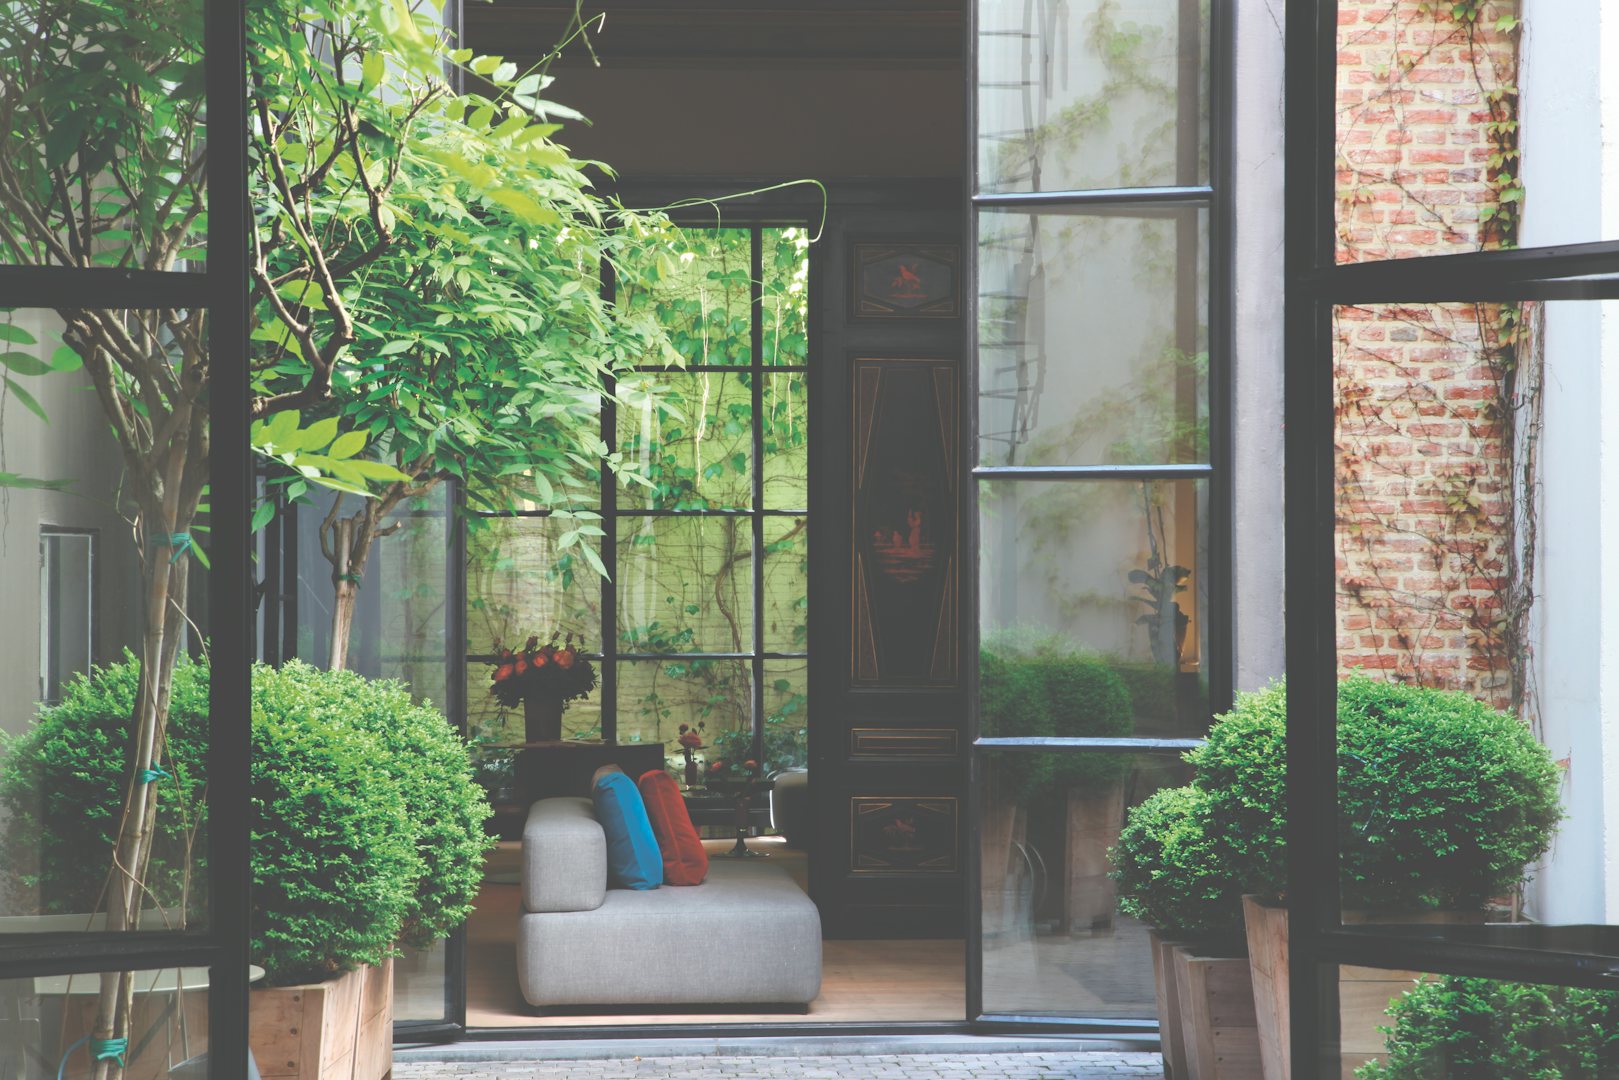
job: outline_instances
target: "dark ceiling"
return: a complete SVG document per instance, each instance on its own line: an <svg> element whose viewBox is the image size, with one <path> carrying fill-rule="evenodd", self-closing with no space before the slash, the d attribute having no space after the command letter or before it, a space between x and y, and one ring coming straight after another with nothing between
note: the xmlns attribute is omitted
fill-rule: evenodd
<svg viewBox="0 0 1619 1080"><path fill-rule="evenodd" d="M585 14L606 13L605 26L591 37L601 61L621 65L745 64L750 63L825 65L853 64L956 65L962 60L963 0L815 0L793 4L778 0L586 0ZM575 10L572 4L550 0L467 0L464 10L465 42L477 53L503 56L526 68L563 37ZM590 62L587 50L575 43L559 61L563 66Z"/></svg>

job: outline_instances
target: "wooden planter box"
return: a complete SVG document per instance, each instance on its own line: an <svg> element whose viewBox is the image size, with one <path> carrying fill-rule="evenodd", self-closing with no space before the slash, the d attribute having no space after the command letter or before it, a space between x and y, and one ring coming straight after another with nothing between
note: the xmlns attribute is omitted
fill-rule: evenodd
<svg viewBox="0 0 1619 1080"><path fill-rule="evenodd" d="M1178 984L1173 954L1179 943L1166 940L1156 931L1151 931L1149 935L1163 1066L1166 1080L1186 1080L1185 1046L1180 1014Z"/></svg>
<svg viewBox="0 0 1619 1080"><path fill-rule="evenodd" d="M1264 1080L1290 1080L1288 921L1285 905L1256 896L1244 896L1244 909ZM1342 1080L1353 1080L1354 1070L1385 1053L1385 1037L1377 1028L1391 1024L1386 1011L1390 1002L1424 976L1420 972L1345 966L1339 967L1339 1035ZM1426 912L1403 914L1344 912L1345 923L1383 922L1412 924L1484 922L1484 912Z"/></svg>
<svg viewBox="0 0 1619 1080"><path fill-rule="evenodd" d="M1185 1077L1189 1080L1255 1080L1260 1074L1260 1053L1253 987L1246 955L1204 955L1190 946L1182 945L1172 948L1183 1042Z"/></svg>
<svg viewBox="0 0 1619 1080"><path fill-rule="evenodd" d="M1110 876L1109 848L1117 843L1124 824L1124 783L1122 778L1099 787L1071 788L1066 792L1066 857L1062 927L1064 931L1102 929L1113 926L1116 904L1116 884Z"/></svg>
<svg viewBox="0 0 1619 1080"><path fill-rule="evenodd" d="M382 1080L390 1074L392 1062L393 992L393 960L380 965L363 967L326 982L252 991L250 1011L250 1045L263 1080Z"/></svg>

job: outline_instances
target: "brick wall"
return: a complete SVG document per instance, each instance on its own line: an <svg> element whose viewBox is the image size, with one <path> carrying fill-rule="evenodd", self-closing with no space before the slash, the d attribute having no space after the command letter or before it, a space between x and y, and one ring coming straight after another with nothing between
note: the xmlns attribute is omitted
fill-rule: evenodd
<svg viewBox="0 0 1619 1080"><path fill-rule="evenodd" d="M1338 622L1340 666L1472 692L1503 706L1513 701L1512 652L1513 444L1510 412L1501 406L1514 337L1499 305L1461 305L1343 307L1334 316L1338 438ZM1516 84L1516 34L1496 20L1516 13L1514 3L1488 3L1472 26L1451 17L1452 4L1399 0L1339 0L1338 252L1339 262L1479 250L1510 240L1511 220L1500 214L1501 163L1490 161L1501 138L1487 126L1515 107L1510 94L1490 94Z"/></svg>

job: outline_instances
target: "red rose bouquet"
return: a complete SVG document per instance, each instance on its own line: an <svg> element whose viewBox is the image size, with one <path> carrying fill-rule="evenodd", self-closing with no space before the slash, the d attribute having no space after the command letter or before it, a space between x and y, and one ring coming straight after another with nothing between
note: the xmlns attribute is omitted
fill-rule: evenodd
<svg viewBox="0 0 1619 1080"><path fill-rule="evenodd" d="M540 646L538 637L530 637L523 649L516 651L496 647L498 655L492 678L491 693L503 706L510 708L530 700L564 702L586 696L598 686L596 670L582 652L583 641L575 642L570 633L561 645L557 644L557 635L553 634L549 643Z"/></svg>

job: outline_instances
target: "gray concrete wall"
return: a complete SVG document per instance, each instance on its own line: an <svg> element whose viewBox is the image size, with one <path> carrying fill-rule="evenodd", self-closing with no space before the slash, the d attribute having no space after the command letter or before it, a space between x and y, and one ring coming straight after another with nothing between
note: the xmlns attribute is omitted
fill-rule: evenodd
<svg viewBox="0 0 1619 1080"><path fill-rule="evenodd" d="M23 729L34 715L39 692L40 646L40 527L50 525L98 531L95 648L97 662L117 657L125 645L134 645L138 631L138 571L130 528L113 507L121 474L121 458L86 376L81 372L22 379L51 418L47 425L11 397L0 410L0 470L43 479L70 478L75 482L64 492L0 488L0 730L14 732ZM11 319L43 342L49 327L56 324L53 313L19 309ZM43 346L47 357L54 344Z"/></svg>

